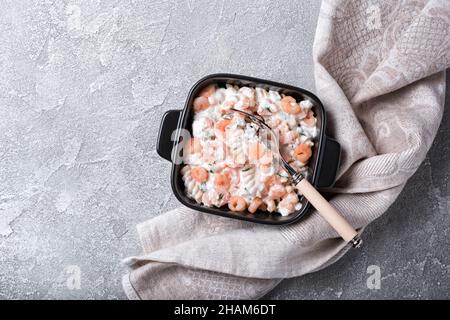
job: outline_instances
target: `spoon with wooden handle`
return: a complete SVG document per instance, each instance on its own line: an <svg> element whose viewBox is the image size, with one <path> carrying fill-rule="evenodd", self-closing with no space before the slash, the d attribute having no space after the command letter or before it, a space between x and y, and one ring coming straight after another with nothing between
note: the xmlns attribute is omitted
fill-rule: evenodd
<svg viewBox="0 0 450 320"><path fill-rule="evenodd" d="M304 176L302 173L296 171L283 157L280 152L278 143L275 143L278 155L281 161L281 163L291 177L293 183L302 195L315 207L318 212L335 230L342 238L356 248L360 247L362 245L362 241L357 232L342 216L314 187ZM267 125L261 117L237 109L231 108L231 110L245 115L246 118L260 127L263 127L269 130L273 141L279 141L275 133L270 126Z"/></svg>

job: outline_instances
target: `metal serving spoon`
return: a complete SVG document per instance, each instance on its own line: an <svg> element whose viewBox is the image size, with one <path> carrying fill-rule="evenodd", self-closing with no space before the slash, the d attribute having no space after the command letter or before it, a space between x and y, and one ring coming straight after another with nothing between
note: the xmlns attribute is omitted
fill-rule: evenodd
<svg viewBox="0 0 450 320"><path fill-rule="evenodd" d="M302 173L296 171L283 157L280 151L278 143L275 143L277 153L279 157L281 164L291 177L293 183L303 196L315 207L318 212L336 231L342 238L356 248L360 247L362 245L362 241L357 232L342 216L309 182ZM231 111L238 112L244 115L251 122L261 127L269 130L272 141L279 141L275 133L270 126L266 124L262 117L232 108Z"/></svg>

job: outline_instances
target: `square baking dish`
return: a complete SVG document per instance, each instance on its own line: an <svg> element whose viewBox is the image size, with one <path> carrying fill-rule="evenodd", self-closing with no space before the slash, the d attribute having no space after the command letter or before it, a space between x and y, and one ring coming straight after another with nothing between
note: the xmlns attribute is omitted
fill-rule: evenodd
<svg viewBox="0 0 450 320"><path fill-rule="evenodd" d="M267 90L274 90L294 97L297 101L308 99L313 103L313 110L317 119L318 133L309 166L312 173L308 178L312 185L321 190L332 187L334 182L340 159L340 147L339 143L325 135L326 121L326 113L320 100L313 94L306 90L288 85L275 82L241 75L227 74L212 74L201 79L193 85L188 95L184 108L180 110L169 110L163 115L158 136L157 151L159 155L172 163L170 180L173 192L177 199L184 205L195 210L216 215L258 223L276 225L282 225L292 223L301 219L308 213L309 203L304 197L300 197L302 208L286 217L276 213L271 213L263 211L258 211L254 214L235 212L230 211L226 206L219 208L204 206L187 197L184 190L184 185L180 172L183 164L178 164L172 161L173 156L180 153L180 129L186 129L192 133L193 107L193 102L203 88L213 83L223 88L227 84L252 87L261 87Z"/></svg>

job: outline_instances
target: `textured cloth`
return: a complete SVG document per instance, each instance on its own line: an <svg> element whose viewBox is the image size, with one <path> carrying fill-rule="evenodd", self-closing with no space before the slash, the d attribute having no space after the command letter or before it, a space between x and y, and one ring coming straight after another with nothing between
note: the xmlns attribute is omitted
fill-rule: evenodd
<svg viewBox="0 0 450 320"><path fill-rule="evenodd" d="M450 4L448 0L436 1L333 1L322 2L314 45L316 92L327 110L329 134L338 140L342 148L342 157L337 181L331 202L354 227L361 229L385 212L398 196L407 181L423 161L437 131L443 112L445 85L445 69L450 66ZM223 299L258 298L268 292L284 278L299 276L322 268L337 261L349 248L330 226L315 212L300 222L282 227L260 225L228 219L180 208L138 225L138 232L144 252L140 256L124 259L131 271L122 280L128 298L153 299Z"/></svg>

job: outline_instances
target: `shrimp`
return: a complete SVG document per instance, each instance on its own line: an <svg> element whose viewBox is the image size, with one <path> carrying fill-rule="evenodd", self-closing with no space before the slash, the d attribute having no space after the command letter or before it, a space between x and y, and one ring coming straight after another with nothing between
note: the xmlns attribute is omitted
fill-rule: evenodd
<svg viewBox="0 0 450 320"><path fill-rule="evenodd" d="M228 202L228 206L231 211L243 211L245 210L247 206L246 202L244 198L239 196L231 196Z"/></svg>
<svg viewBox="0 0 450 320"><path fill-rule="evenodd" d="M201 96L196 98L195 99L193 103L194 107L194 111L197 112L202 111L208 108L209 107L209 103L208 98L204 97L205 96Z"/></svg>
<svg viewBox="0 0 450 320"><path fill-rule="evenodd" d="M238 124L242 123L243 119L245 123L245 119L246 117L245 115L240 113L234 112L232 120L232 123L237 124Z"/></svg>
<svg viewBox="0 0 450 320"><path fill-rule="evenodd" d="M307 144L303 143L299 145L294 149L294 155L296 158L297 159L303 163L306 163L312 155L312 153L311 146Z"/></svg>
<svg viewBox="0 0 450 320"><path fill-rule="evenodd" d="M250 204L248 208L248 211L251 213L255 213L258 208L260 207L263 202L261 198L256 197Z"/></svg>
<svg viewBox="0 0 450 320"><path fill-rule="evenodd" d="M276 184L280 184L280 180L278 176L272 175L267 177L264 182L265 190L269 190L271 186Z"/></svg>
<svg viewBox="0 0 450 320"><path fill-rule="evenodd" d="M248 154L249 162L252 163L259 161L259 163L263 165L267 165L271 164L273 159L273 155L271 151L266 148L262 143L258 142L250 144L248 151Z"/></svg>
<svg viewBox="0 0 450 320"><path fill-rule="evenodd" d="M292 149L292 145L281 145L280 148L280 154L283 158L289 162L291 160L293 151Z"/></svg>
<svg viewBox="0 0 450 320"><path fill-rule="evenodd" d="M300 106L292 96L286 96L282 98L281 103L281 107L283 111L289 114L297 114L301 112L302 110Z"/></svg>
<svg viewBox="0 0 450 320"><path fill-rule="evenodd" d="M273 163L272 162L274 158L274 156L272 152L270 151L266 151L263 156L259 159L260 164L264 166L268 166Z"/></svg>
<svg viewBox="0 0 450 320"><path fill-rule="evenodd" d="M191 170L191 175L194 180L200 183L205 182L207 181L208 177L208 171L205 169L201 167L193 167Z"/></svg>
<svg viewBox="0 0 450 320"><path fill-rule="evenodd" d="M259 207L260 210L263 211L267 211L267 204L263 202L262 202L260 206Z"/></svg>
<svg viewBox="0 0 450 320"><path fill-rule="evenodd" d="M207 98L213 95L214 94L216 89L214 85L210 85L206 87L200 92L199 96Z"/></svg>
<svg viewBox="0 0 450 320"><path fill-rule="evenodd" d="M224 137L226 129L231 123L231 120L227 119L222 119L215 124L215 132L217 137Z"/></svg>
<svg viewBox="0 0 450 320"><path fill-rule="evenodd" d="M226 174L216 174L214 182L214 184L217 190L228 190L231 184L230 177Z"/></svg>
<svg viewBox="0 0 450 320"><path fill-rule="evenodd" d="M286 193L286 191L285 187L281 184L276 184L272 186L271 186L268 193L270 198L273 199L279 199L283 197Z"/></svg>
<svg viewBox="0 0 450 320"><path fill-rule="evenodd" d="M246 109L250 107L251 106L251 102L250 98L246 97L245 96L242 100L242 107Z"/></svg>
<svg viewBox="0 0 450 320"><path fill-rule="evenodd" d="M239 110L245 111L249 109L251 106L251 102L250 98L246 97L244 97L236 103L234 105L235 108Z"/></svg>
<svg viewBox="0 0 450 320"><path fill-rule="evenodd" d="M276 207L276 204L274 200L270 198L268 198L268 197L264 199L264 203L266 207L266 210L270 212L271 212L275 211Z"/></svg>
<svg viewBox="0 0 450 320"><path fill-rule="evenodd" d="M281 131L280 138L280 143L283 144L289 144L294 142L299 136L299 133L300 132L291 130L292 131L282 132Z"/></svg>
<svg viewBox="0 0 450 320"><path fill-rule="evenodd" d="M308 127L314 127L316 124L316 118L314 116L313 112L310 110L309 109L307 116L302 120L302 124L303 124Z"/></svg>

